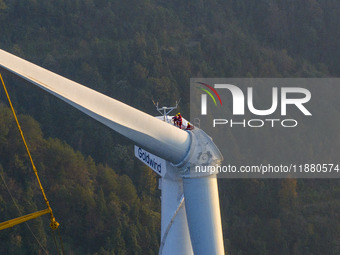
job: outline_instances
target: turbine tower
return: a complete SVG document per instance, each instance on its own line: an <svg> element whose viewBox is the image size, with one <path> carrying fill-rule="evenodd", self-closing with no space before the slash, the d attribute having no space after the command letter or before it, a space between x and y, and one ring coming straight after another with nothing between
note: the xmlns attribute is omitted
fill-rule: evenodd
<svg viewBox="0 0 340 255"><path fill-rule="evenodd" d="M136 143L135 150L136 157L143 161L161 176L161 241L159 254L168 255L186 255L190 254L201 255L217 255L224 254L224 249L218 192L216 173L201 173L195 171L195 166L216 166L220 164L223 158L219 150L206 133L198 128L190 131L184 131L172 125L107 96L29 62L0 49L0 67L30 82L57 97Z"/></svg>

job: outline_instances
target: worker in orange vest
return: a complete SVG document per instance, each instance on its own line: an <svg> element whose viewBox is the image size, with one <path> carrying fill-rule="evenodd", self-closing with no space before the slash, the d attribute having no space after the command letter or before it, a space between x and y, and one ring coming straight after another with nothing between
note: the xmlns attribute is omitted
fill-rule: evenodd
<svg viewBox="0 0 340 255"><path fill-rule="evenodd" d="M177 116L177 125L181 130L182 126L182 117L180 113L178 113Z"/></svg>
<svg viewBox="0 0 340 255"><path fill-rule="evenodd" d="M192 130L194 127L188 122L186 129L187 130Z"/></svg>

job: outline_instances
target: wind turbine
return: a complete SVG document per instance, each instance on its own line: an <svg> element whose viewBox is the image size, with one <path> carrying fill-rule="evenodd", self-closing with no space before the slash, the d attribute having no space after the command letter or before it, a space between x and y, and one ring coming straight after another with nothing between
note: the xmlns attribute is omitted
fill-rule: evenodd
<svg viewBox="0 0 340 255"><path fill-rule="evenodd" d="M206 133L198 128L191 131L184 131L172 125L107 96L29 62L0 49L0 68L5 69L45 90L105 125L130 139L136 143L135 150L136 155L161 175L161 241L159 254L172 255L188 254L205 255L224 254L224 249L218 192L216 173L205 173L195 172L195 166L216 166L220 164L223 158L219 150ZM163 169L157 165L164 164Z"/></svg>

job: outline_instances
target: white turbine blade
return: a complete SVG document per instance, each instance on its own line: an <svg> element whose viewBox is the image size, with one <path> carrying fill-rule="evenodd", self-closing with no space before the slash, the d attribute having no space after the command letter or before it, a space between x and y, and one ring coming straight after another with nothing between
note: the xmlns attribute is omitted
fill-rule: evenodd
<svg viewBox="0 0 340 255"><path fill-rule="evenodd" d="M216 175L198 178L183 178L183 185L187 218L192 246L194 254L201 255L221 255L225 254L224 248L221 219Z"/></svg>
<svg viewBox="0 0 340 255"><path fill-rule="evenodd" d="M187 153L190 147L190 137L188 133L127 105L93 90L22 59L0 49L0 67L5 69L21 77L63 100L78 109L116 131L132 140L150 152L171 162L176 163L181 162Z"/></svg>

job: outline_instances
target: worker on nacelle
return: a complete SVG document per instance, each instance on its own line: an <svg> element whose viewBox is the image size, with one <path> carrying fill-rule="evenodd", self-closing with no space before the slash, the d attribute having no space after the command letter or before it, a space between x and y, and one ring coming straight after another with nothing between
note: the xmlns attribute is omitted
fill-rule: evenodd
<svg viewBox="0 0 340 255"><path fill-rule="evenodd" d="M182 126L182 117L180 113L178 113L177 116L177 125L181 130Z"/></svg>
<svg viewBox="0 0 340 255"><path fill-rule="evenodd" d="M177 124L178 118L178 114L177 114L173 117L172 118L172 119L174 123L175 126L179 126Z"/></svg>
<svg viewBox="0 0 340 255"><path fill-rule="evenodd" d="M187 124L186 130L193 130L194 128L195 127L191 125L189 121Z"/></svg>

